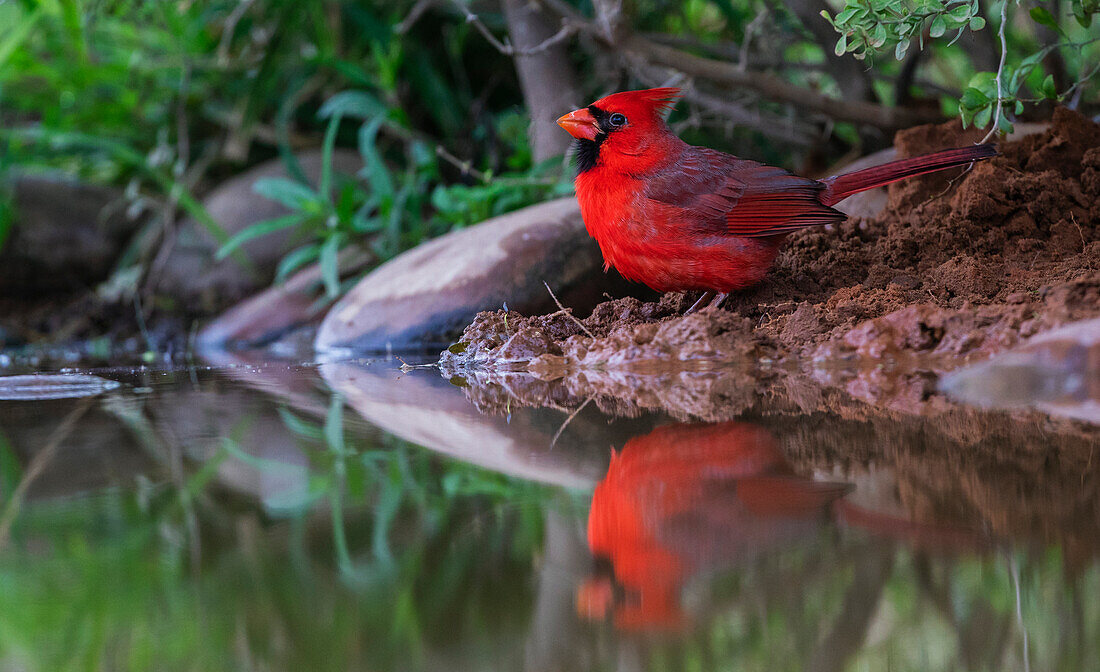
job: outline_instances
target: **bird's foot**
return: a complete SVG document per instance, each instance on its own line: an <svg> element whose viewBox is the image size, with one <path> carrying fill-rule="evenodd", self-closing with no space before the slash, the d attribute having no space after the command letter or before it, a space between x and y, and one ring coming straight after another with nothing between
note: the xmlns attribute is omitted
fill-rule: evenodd
<svg viewBox="0 0 1100 672"><path fill-rule="evenodd" d="M683 313L685 316L699 311L706 308L719 308L725 301L728 297L730 293L716 293L712 291L706 291L688 310Z"/></svg>
<svg viewBox="0 0 1100 672"><path fill-rule="evenodd" d="M705 291L695 303L682 314L687 315L697 312L705 305L709 304L716 296L715 292L709 291Z"/></svg>
<svg viewBox="0 0 1100 672"><path fill-rule="evenodd" d="M716 309L720 308L729 297L729 293L728 292L724 293L717 293L707 308L712 308Z"/></svg>

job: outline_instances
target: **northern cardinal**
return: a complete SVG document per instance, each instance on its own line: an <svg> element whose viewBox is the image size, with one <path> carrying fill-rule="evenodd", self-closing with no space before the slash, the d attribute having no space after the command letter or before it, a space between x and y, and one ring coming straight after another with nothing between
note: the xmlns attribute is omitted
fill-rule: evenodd
<svg viewBox="0 0 1100 672"><path fill-rule="evenodd" d="M595 487L588 520L588 548L606 568L605 573L586 580L577 591L577 609L589 619L613 615L616 626L626 629L681 629L688 624L680 605L682 585L696 573L751 559L782 547L803 542L824 522L830 504L850 491L848 484L820 482L796 475L770 434L762 428L741 421L712 424L679 424L660 427L648 434L630 439L618 454L614 452L605 478Z"/></svg>
<svg viewBox="0 0 1100 672"><path fill-rule="evenodd" d="M628 280L640 282L660 292L698 290L707 292L691 310L720 293L719 304L729 292L759 283L772 264L786 235L804 227L843 221L847 215L831 207L851 195L905 178L990 158L998 153L991 144L947 150L819 180L798 177L788 171L707 148L689 145L671 133L664 118L680 94L677 88L659 88L616 93L560 117L557 122L575 138L577 169L575 188L588 233L600 244L606 267L613 266Z"/></svg>

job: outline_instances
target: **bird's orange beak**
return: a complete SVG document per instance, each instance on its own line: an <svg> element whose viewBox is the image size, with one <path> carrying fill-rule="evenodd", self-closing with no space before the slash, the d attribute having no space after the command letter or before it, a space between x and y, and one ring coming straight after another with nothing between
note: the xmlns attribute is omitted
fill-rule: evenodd
<svg viewBox="0 0 1100 672"><path fill-rule="evenodd" d="M595 117L589 112L587 108L581 108L564 115L557 120L557 123L572 136L578 139L594 140L600 132Z"/></svg>

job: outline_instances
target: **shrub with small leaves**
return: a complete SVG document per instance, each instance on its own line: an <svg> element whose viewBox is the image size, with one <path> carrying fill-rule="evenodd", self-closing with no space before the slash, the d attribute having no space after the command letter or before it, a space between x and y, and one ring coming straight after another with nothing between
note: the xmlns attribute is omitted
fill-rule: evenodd
<svg viewBox="0 0 1100 672"><path fill-rule="evenodd" d="M1074 0L1062 8L1060 17L1042 4L1029 8L1030 26L1014 27L1010 16L1018 5L1010 0L990 6L989 12L1005 17L1004 24L996 26L1003 55L997 72L985 71L973 73L956 103L964 126L988 127L992 122L999 132L1012 132L1014 117L1023 113L1026 104L1049 100L1073 105L1080 99L1083 89L1100 70L1100 60L1096 53L1100 38L1088 32L1096 14L1100 13L1100 0ZM896 59L903 60L914 43L923 51L927 40L948 39L947 46L953 45L967 31L982 31L988 24L978 0L913 0L898 3L887 0L846 0L846 6L834 15L821 12L840 35L835 47L836 55L850 53L860 59L872 58L875 54L892 49ZM1044 62L1055 49L1077 61L1079 74L1071 84L1059 92L1054 73L1044 71ZM1035 51L1038 36L1035 29L1040 26L1053 32L1058 40Z"/></svg>

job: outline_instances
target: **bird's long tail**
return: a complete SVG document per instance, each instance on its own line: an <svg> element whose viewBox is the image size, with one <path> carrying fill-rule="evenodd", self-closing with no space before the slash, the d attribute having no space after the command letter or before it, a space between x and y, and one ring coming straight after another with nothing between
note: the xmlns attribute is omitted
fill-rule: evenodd
<svg viewBox="0 0 1100 672"><path fill-rule="evenodd" d="M827 185L825 190L821 192L820 200L824 205L831 206L859 192L884 185L909 177L937 171L951 167L965 165L975 161L987 159L997 155L996 147L992 143L968 147L946 150L916 157L900 160L869 168L827 178L821 181Z"/></svg>

